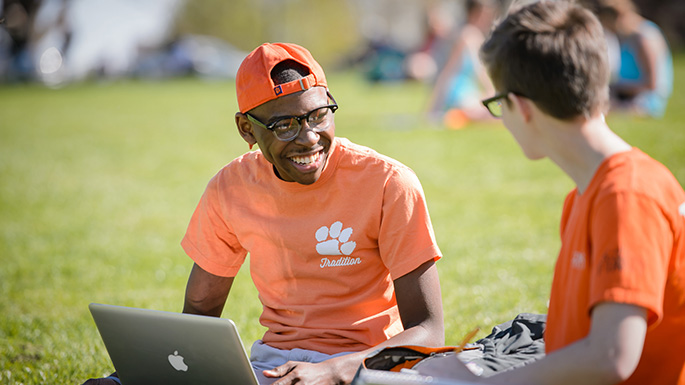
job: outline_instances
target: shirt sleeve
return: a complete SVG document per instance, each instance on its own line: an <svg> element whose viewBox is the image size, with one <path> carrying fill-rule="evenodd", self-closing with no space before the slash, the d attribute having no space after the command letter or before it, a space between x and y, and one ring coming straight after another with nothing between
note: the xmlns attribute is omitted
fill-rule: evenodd
<svg viewBox="0 0 685 385"><path fill-rule="evenodd" d="M217 174L209 183L203 195L192 216L185 235L181 243L184 250L191 259L209 273L220 276L233 277L237 274L247 255L247 251L242 247L225 215L225 203L222 199L220 183L221 174Z"/></svg>
<svg viewBox="0 0 685 385"><path fill-rule="evenodd" d="M600 201L592 215L591 223L592 267L590 289L590 308L604 301L632 304L645 308L648 312L648 325L654 325L663 315L662 306L670 256L670 247L673 241L670 226L660 207L654 200L634 192L623 192L609 195Z"/></svg>
<svg viewBox="0 0 685 385"><path fill-rule="evenodd" d="M382 216L379 237L379 246L381 257L391 273L392 278L396 279L407 274L429 260L438 260L442 256L436 242L422 186L413 171L405 167L398 167L386 182L382 210Z"/></svg>

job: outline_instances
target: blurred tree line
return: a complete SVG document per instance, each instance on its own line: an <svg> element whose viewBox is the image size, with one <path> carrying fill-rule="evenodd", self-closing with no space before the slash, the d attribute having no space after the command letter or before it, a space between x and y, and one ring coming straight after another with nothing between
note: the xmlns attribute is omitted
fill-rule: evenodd
<svg viewBox="0 0 685 385"><path fill-rule="evenodd" d="M361 51L367 43L361 29L360 20L368 10L367 5L380 0L186 0L185 8L179 15L177 29L179 33L194 33L210 35L219 37L241 50L249 51L261 43L283 41L298 43L309 48L325 67L340 62L345 55ZM685 0L634 0L643 15L661 26L673 49L681 49L685 43ZM382 0L383 6L388 8L388 13L418 3L428 6L433 3L446 0ZM509 0L499 0L507 4ZM452 0L458 3L462 0Z"/></svg>
<svg viewBox="0 0 685 385"><path fill-rule="evenodd" d="M263 42L293 42L307 47L324 66L333 64L345 53L354 50L363 40L356 25L354 5L350 1L331 0L188 0L183 11L179 15L177 27L179 33L193 33L210 35L219 37L241 50L248 52Z"/></svg>

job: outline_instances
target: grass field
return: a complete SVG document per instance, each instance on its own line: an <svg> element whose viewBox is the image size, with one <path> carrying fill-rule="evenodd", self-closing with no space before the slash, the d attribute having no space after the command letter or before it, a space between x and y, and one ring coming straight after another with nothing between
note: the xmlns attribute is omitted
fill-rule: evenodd
<svg viewBox="0 0 685 385"><path fill-rule="evenodd" d="M99 302L180 312L190 263L178 244L207 181L223 165L248 149L234 128L233 115L237 108L232 83L210 83L187 79L167 82L128 82L81 84L55 90L32 86L1 86L0 97L0 384L79 384L89 377L107 375L112 367L87 308L89 302ZM558 246L558 221L564 196L573 183L548 161L528 162L506 130L498 124L475 125L454 132L424 123L420 115L428 90L420 84L368 85L353 74L330 74L329 84L341 108L336 114L337 135L374 148L411 166L423 183L443 259L439 262L448 344L456 344L467 331L479 325L482 337L494 326L524 312L545 313L554 260ZM669 167L683 185L685 179L685 56L676 58L676 90L664 120L652 120L613 116L608 119L615 131ZM246 270L242 269L223 315L235 319L247 344L260 337L264 330L256 321L261 308Z"/></svg>

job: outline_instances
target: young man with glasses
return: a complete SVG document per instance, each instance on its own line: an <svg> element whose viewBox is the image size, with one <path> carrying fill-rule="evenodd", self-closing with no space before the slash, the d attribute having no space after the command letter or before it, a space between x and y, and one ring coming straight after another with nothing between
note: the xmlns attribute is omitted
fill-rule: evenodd
<svg viewBox="0 0 685 385"><path fill-rule="evenodd" d="M545 335L546 357L522 367L478 380L485 384L685 384L685 334L682 329L685 324L685 192L673 175L661 164L627 143L609 129L603 115L609 104L609 68L606 45L600 23L592 12L566 1L542 1L525 6L512 12L497 26L481 48L481 57L499 94L483 102L492 114L501 119L529 159L548 158L572 178L577 187L566 197L561 218L561 246L553 277ZM454 378L476 380L475 376L455 359L422 368L426 373Z"/></svg>
<svg viewBox="0 0 685 385"><path fill-rule="evenodd" d="M258 145L260 150L244 154L224 167L209 183L190 222L181 246L195 262L187 285L184 312L220 316L236 274L249 252L251 275L264 308L259 321L269 330L251 348L251 360L262 383L289 384L349 384L364 356L379 347L404 344L441 346L444 340L440 287L435 262L442 257L434 236L422 188L415 174L407 167L368 148L335 136L334 112L339 108L327 86L324 71L307 50L294 44L262 44L246 57L237 74L236 85L240 112L234 116L239 133L249 146Z"/></svg>
<svg viewBox="0 0 685 385"><path fill-rule="evenodd" d="M435 239L421 184L414 173L401 163L335 135L334 112L339 108L327 86L324 71L305 48L290 43L262 44L246 57L237 74L236 85L239 110L234 117L240 135L250 146L259 145L259 150L246 153L226 165L209 183L191 219L182 246L194 263L187 285L183 312L220 317L234 280L248 253L250 273L264 308L259 321L268 331L251 347L251 361L261 384L350 384L363 358L376 349L392 345L443 346L444 333L440 287L435 261L442 257ZM91 379L83 385L114 385L118 378L114 375L106 379Z"/></svg>

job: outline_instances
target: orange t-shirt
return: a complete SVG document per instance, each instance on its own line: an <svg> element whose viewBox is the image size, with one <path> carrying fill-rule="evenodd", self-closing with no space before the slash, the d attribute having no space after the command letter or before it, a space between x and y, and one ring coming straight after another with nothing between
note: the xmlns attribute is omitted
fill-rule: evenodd
<svg viewBox="0 0 685 385"><path fill-rule="evenodd" d="M363 350L384 341L403 330L394 294L393 280L412 271L427 261L440 259L441 254L435 240L422 188L415 174L407 167L370 149L336 137L324 172L318 181L310 185L285 182L276 177L272 166L259 151L247 153L228 164L210 181L192 218L182 244L187 254L206 271L219 276L236 276L249 251L251 275L263 306L260 322L268 329L263 338L268 345L281 349L303 348L328 354Z"/></svg>
<svg viewBox="0 0 685 385"><path fill-rule="evenodd" d="M602 302L628 303L645 308L648 314L648 329L641 359L635 372L624 384L685 384L685 192L670 172L662 165L637 149L612 156L601 164L585 192L579 196L576 189L567 196L561 220L562 245L554 273L545 339L547 353L552 352L587 336L590 329L592 308Z"/></svg>

